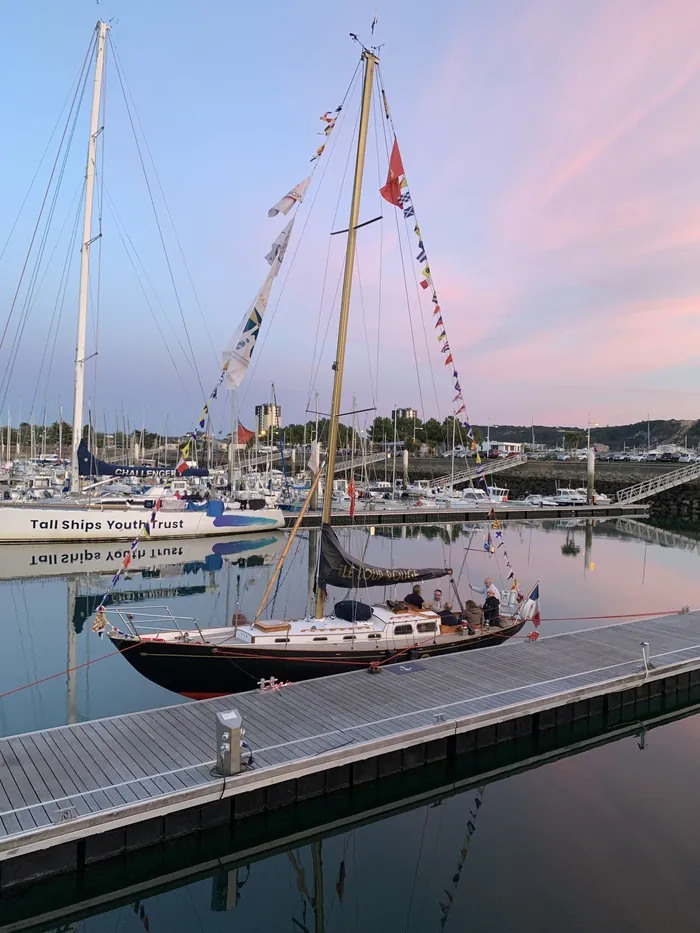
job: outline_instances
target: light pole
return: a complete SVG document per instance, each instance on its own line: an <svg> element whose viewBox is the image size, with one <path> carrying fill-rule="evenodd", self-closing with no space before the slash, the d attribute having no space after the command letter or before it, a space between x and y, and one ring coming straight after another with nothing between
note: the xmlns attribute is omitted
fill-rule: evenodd
<svg viewBox="0 0 700 933"><path fill-rule="evenodd" d="M587 434L587 500L589 505L594 503L595 464L595 453L591 446L591 427L597 427L599 423L595 422L591 425L589 414Z"/></svg>

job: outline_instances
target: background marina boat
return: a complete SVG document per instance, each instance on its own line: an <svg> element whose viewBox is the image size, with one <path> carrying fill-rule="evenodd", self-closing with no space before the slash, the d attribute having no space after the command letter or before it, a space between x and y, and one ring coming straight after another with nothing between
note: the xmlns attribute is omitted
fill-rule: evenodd
<svg viewBox="0 0 700 933"><path fill-rule="evenodd" d="M55 500L46 506L25 505L18 503L4 503L0 509L0 542L29 543L56 541L110 541L133 540L150 521L152 501L103 503L98 500L88 505L73 502ZM200 504L174 499L164 499L150 533L151 540L182 538L224 536L239 532L248 533L278 529L284 527L284 516L280 509L243 509L240 503L225 503L221 500L213 500Z"/></svg>

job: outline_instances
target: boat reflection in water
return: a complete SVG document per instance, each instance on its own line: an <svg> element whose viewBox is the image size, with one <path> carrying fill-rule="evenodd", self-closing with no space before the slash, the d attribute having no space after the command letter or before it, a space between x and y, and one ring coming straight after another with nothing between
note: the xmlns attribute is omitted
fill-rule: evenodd
<svg viewBox="0 0 700 933"><path fill-rule="evenodd" d="M227 562L242 561L241 566L253 566L271 563L281 550L284 534L272 531L247 535L239 534L228 538L206 539L183 539L171 543L143 540L134 552L127 577L142 576L159 576L169 572L173 575L196 570L217 571ZM130 546L113 542L102 544L65 544L57 543L17 545L0 545L0 581L89 575L113 575L130 551Z"/></svg>

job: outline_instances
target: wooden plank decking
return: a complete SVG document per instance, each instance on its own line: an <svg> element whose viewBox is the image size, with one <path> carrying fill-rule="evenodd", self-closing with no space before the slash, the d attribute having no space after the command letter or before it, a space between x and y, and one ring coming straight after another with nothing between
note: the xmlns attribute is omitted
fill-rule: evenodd
<svg viewBox="0 0 700 933"><path fill-rule="evenodd" d="M260 788L533 713L636 686L643 682L700 668L700 611L546 637L534 643L515 639L503 646L388 667L375 676L359 671L293 685L272 693L251 692L217 700L185 704L0 739L0 860L27 853ZM255 755L254 769L224 780L212 774L215 754L214 711L235 708L241 712L248 742ZM641 641L650 641L652 670L645 673L642 663Z"/></svg>

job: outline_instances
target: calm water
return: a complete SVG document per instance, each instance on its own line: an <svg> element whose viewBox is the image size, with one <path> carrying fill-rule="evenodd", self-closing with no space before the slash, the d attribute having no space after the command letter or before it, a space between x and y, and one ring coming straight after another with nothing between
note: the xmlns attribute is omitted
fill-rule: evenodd
<svg viewBox="0 0 700 933"><path fill-rule="evenodd" d="M700 901L696 880L695 798L700 755L696 716L649 731L643 751L632 736L540 768L327 837L322 842L258 859L228 880L240 890L236 908L222 911L221 879L212 868L204 878L153 897L79 921L77 930L157 930L424 931L436 930L649 931L672 925L678 930L695 929ZM0 733L7 734L177 702L178 698L142 679L92 631L90 611L107 586L119 557L107 547L13 549L0 553L4 637L0 663L0 693L66 669L68 659L85 667L0 700ZM690 533L657 532L633 521L504 526L505 548L523 590L540 578L544 635L610 623L605 620L573 620L580 616L612 616L700 606L699 546ZM166 603L176 615L196 617L202 625L221 624L236 610L253 615L285 539L268 535L218 544L183 543L163 551L149 544L118 591L121 607L135 612ZM341 532L341 540L374 564L453 566L465 599L469 583L508 575L500 547L493 558L483 550L485 529L456 526L369 535L364 531ZM295 543L274 598L277 615L304 612L308 571L308 539Z"/></svg>

